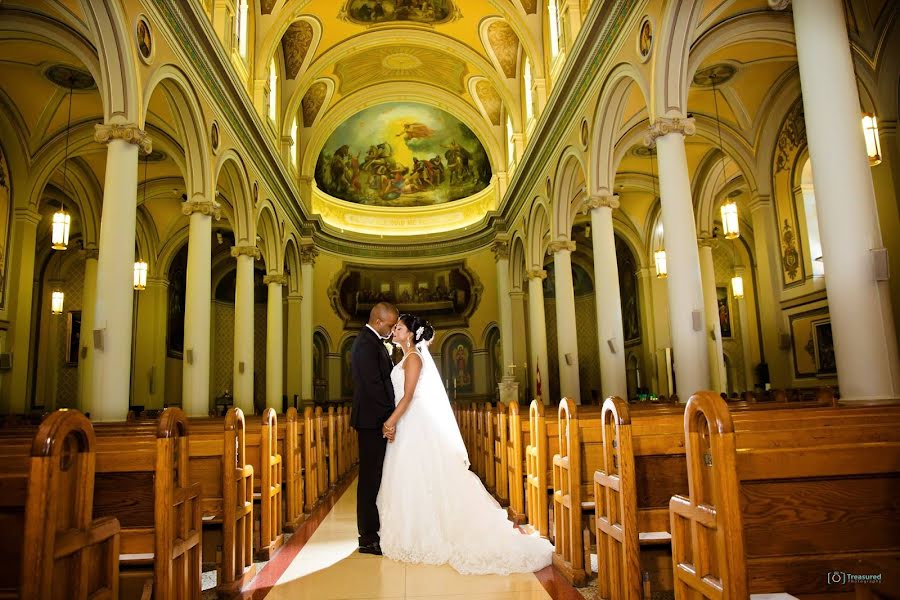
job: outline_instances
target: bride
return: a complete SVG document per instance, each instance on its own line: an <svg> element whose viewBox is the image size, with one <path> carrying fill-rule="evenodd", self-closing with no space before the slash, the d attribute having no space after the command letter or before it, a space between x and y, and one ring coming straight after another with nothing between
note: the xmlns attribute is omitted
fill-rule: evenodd
<svg viewBox="0 0 900 600"><path fill-rule="evenodd" d="M427 347L435 332L425 320L408 314L400 316L393 330L393 342L403 349L404 357L393 369L391 376L397 407L385 425L385 435L390 440L384 462L383 476L377 502L381 526L380 535L382 552L387 557L404 562L433 564L449 564L462 574L506 574L541 570L551 563L552 545L541 537L522 535L507 519L506 513L485 489L476 475L468 470L468 456L439 374Z"/></svg>

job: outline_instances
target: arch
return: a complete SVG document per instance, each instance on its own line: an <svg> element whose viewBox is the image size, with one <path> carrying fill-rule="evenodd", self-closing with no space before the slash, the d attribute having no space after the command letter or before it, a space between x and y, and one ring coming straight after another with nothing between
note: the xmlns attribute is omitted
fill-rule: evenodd
<svg viewBox="0 0 900 600"><path fill-rule="evenodd" d="M663 17L658 20L659 28L652 52L652 69L654 74L652 94L653 103L648 106L651 123L660 117L680 117L686 114L689 80L687 76L690 49L696 30L696 26L704 4L702 0L684 0L668 3Z"/></svg>
<svg viewBox="0 0 900 600"><path fill-rule="evenodd" d="M518 34L511 26L506 19L496 16L489 16L482 19L478 25L478 29L479 37L485 52L489 57L498 73L505 79L514 79L520 68L518 68L520 51L523 46ZM516 50L513 59L514 63L511 65L504 64L504 58L497 55L496 49L490 38L490 30L491 26L498 23L505 25L516 37ZM507 69L512 66L512 75L510 75Z"/></svg>
<svg viewBox="0 0 900 600"><path fill-rule="evenodd" d="M282 250L288 275L288 295L300 295L302 281L299 245L295 235L292 233L287 236Z"/></svg>
<svg viewBox="0 0 900 600"><path fill-rule="evenodd" d="M148 266L147 277L160 277L162 273L156 270L159 240L156 228L152 217L144 205L137 208L136 227L136 243L138 255ZM134 257L136 262L138 257Z"/></svg>
<svg viewBox="0 0 900 600"><path fill-rule="evenodd" d="M521 292L525 286L525 271L526 267L525 250L525 241L523 232L519 231L514 236L511 243L509 264L511 288L512 291Z"/></svg>
<svg viewBox="0 0 900 600"><path fill-rule="evenodd" d="M257 72L267 72L269 60L274 56L282 42L284 36L290 26L299 21L304 21L310 25L313 33L311 41L298 72L302 73L308 70L309 66L321 40L324 28L321 22L317 17L307 14L300 14L302 6L295 10L286 8L279 11L272 11L277 14L275 23L269 26L266 34L259 46L259 51L256 58L256 66Z"/></svg>
<svg viewBox="0 0 900 600"><path fill-rule="evenodd" d="M603 91L598 100L592 129L593 137L591 144L590 178L592 182L592 192L599 194L612 194L615 171L613 156L627 99L632 85L637 85L647 105L649 96L647 86L636 67L628 62L615 66L602 85Z"/></svg>
<svg viewBox="0 0 900 600"><path fill-rule="evenodd" d="M283 260L281 247L279 222L276 209L270 200L261 201L257 214L257 238L261 240L260 249L266 265L267 272L271 274L283 273Z"/></svg>
<svg viewBox="0 0 900 600"><path fill-rule="evenodd" d="M247 170L243 158L235 149L229 148L220 155L215 166L215 179L217 188L222 187L220 182L224 176L231 194L230 199L232 203L232 225L236 238L236 243L247 244L254 238L255 228L255 220L253 216L252 198Z"/></svg>
<svg viewBox="0 0 900 600"><path fill-rule="evenodd" d="M739 169L737 174L727 177L727 165L723 165L722 157L723 153L717 148L713 148L705 155L696 171L692 193L694 204L696 227L698 232L712 233L716 217L715 213L716 205L728 192L744 185L746 181ZM735 164L726 153L725 157L728 162Z"/></svg>
<svg viewBox="0 0 900 600"><path fill-rule="evenodd" d="M543 269L543 260L549 242L551 227L548 202L539 196L532 201L532 208L528 218L528 224L526 242L526 265L529 270L538 270Z"/></svg>
<svg viewBox="0 0 900 600"><path fill-rule="evenodd" d="M554 198L552 232L553 240L569 240L571 236L571 229L581 205L587 190L587 185L583 158L578 150L570 146L564 150L558 164L554 180Z"/></svg>
<svg viewBox="0 0 900 600"><path fill-rule="evenodd" d="M167 64L160 67L153 75L147 85L147 91L142 112L140 125L143 127L149 111L149 104L157 87L160 87L173 98L172 106L175 117L178 121L177 127L183 138L185 161L185 180L188 198L204 201L211 197L209 187L211 183L209 148L206 138L203 115L198 99L188 78L175 64Z"/></svg>

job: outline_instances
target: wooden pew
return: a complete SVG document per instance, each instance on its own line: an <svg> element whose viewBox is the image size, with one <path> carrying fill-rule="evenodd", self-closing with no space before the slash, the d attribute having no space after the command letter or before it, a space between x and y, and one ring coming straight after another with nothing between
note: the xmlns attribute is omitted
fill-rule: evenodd
<svg viewBox="0 0 900 600"><path fill-rule="evenodd" d="M495 462L494 423L496 415L495 410L490 402L484 402L481 417L482 419L480 433L481 437L480 444L481 453L480 462L482 470L481 477L487 490L491 493L496 495L495 467Z"/></svg>
<svg viewBox="0 0 900 600"><path fill-rule="evenodd" d="M118 518L121 528L119 564L120 568L120 588L125 597L122 569L132 567L147 569L152 566L152 594L155 599L185 598L200 599L201 545L200 483L192 483L190 476L188 422L183 412L176 408L167 408L162 414L154 435L144 435L139 430L122 435L115 427L108 432L102 427L95 427L97 445L94 496L94 516ZM143 582L145 575L140 570L134 574Z"/></svg>
<svg viewBox="0 0 900 600"><path fill-rule="evenodd" d="M586 582L585 561L581 539L581 488L576 479L581 470L581 438L576 407L574 401L564 397L559 405L559 452L553 456L552 465L554 495L553 495L555 546L553 557L553 564L573 585L582 586Z"/></svg>
<svg viewBox="0 0 900 600"><path fill-rule="evenodd" d="M327 421L323 412L322 407L316 407L314 413L314 427L316 438L317 455L318 467L317 471L318 477L318 492L320 497L326 493L329 488L328 446L327 433Z"/></svg>
<svg viewBox="0 0 900 600"><path fill-rule="evenodd" d="M254 472L259 474L257 491L254 491L254 500L260 503L260 515L259 542L256 546L258 556L267 561L283 543L284 539L282 532L282 457L277 450L278 444L277 440L278 430L275 409L267 408L262 415L259 433L247 437L258 439L258 446L248 442L247 462L253 466Z"/></svg>
<svg viewBox="0 0 900 600"><path fill-rule="evenodd" d="M526 506L528 523L543 537L549 537L549 507L547 491L548 487L548 454L545 410L543 403L538 400L533 400L529 409L529 441L525 449L526 459Z"/></svg>
<svg viewBox="0 0 900 600"><path fill-rule="evenodd" d="M290 407L283 419L285 423L284 446L284 478L285 498L284 531L294 532L304 520L304 471L303 448L303 434L305 427L301 426L298 413L295 407Z"/></svg>
<svg viewBox="0 0 900 600"><path fill-rule="evenodd" d="M512 521L519 524L524 522L526 518L525 511L525 455L524 434L528 432L523 430L523 421L520 414L520 405L516 402L512 402L508 407L506 446L505 450L507 466L508 497L509 501L508 513Z"/></svg>
<svg viewBox="0 0 900 600"><path fill-rule="evenodd" d="M241 408L231 408L226 415L224 431L223 491L224 495L223 504L224 513L223 522L223 558L222 577L217 586L218 591L228 593L242 589L256 574L256 567L253 561L253 485L254 474L253 467L246 462L245 421Z"/></svg>
<svg viewBox="0 0 900 600"><path fill-rule="evenodd" d="M0 548L0 595L47 600L52 598L103 599L118 598L119 522L114 518L92 519L95 459L95 437L90 422L77 410L61 410L47 416L32 436L32 425L17 432L6 428L0 441L0 528L4 533L4 541Z"/></svg>
<svg viewBox="0 0 900 600"><path fill-rule="evenodd" d="M304 410L304 456L305 478L305 506L306 512L311 512L319 500L319 470L320 466L318 437L316 433L317 427L317 417L312 407L307 406Z"/></svg>
<svg viewBox="0 0 900 600"><path fill-rule="evenodd" d="M507 406L498 402L491 424L491 443L493 459L492 464L494 475L495 490L494 494L501 506L505 507L509 506L509 496L508 441Z"/></svg>
<svg viewBox="0 0 900 600"><path fill-rule="evenodd" d="M858 597L898 597L900 593L900 504L900 406L812 409L792 429L788 421L771 431L765 413L732 415L720 397L701 391L690 399L684 417L690 496L674 496L670 502L676 597L743 599L758 593L781 594L783 598L842 598L854 595L853 581L829 579L828 573L882 574L882 584L856 585Z"/></svg>

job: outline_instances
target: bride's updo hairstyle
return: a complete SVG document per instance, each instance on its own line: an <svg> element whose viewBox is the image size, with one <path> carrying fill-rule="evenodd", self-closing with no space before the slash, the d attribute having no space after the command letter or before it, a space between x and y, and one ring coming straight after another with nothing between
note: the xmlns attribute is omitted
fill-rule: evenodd
<svg viewBox="0 0 900 600"><path fill-rule="evenodd" d="M409 331L413 332L413 344L417 345L422 342L430 342L434 336L434 329L428 321L410 314L402 314L399 318Z"/></svg>

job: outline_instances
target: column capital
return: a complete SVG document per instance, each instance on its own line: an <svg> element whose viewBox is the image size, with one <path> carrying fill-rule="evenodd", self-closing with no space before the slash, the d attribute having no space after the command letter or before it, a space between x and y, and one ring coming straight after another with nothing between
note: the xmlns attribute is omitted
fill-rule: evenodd
<svg viewBox="0 0 900 600"><path fill-rule="evenodd" d="M14 208L14 220L20 222L25 222L36 225L42 221L42 215L38 212L29 207Z"/></svg>
<svg viewBox="0 0 900 600"><path fill-rule="evenodd" d="M198 212L206 216L210 216L216 220L219 220L221 216L221 212L219 203L213 200L203 201L190 200L182 203L182 213L187 216L190 216L195 213Z"/></svg>
<svg viewBox="0 0 900 600"><path fill-rule="evenodd" d="M119 139L138 146L141 153L145 155L149 154L152 150L152 143L151 139L146 132L134 124L96 124L94 138L96 142L106 144L115 139Z"/></svg>
<svg viewBox="0 0 900 600"><path fill-rule="evenodd" d="M302 302L303 298L304 297L300 294L291 294L289 293L286 297L286 301L289 303L297 303Z"/></svg>
<svg viewBox="0 0 900 600"><path fill-rule="evenodd" d="M553 254L564 251L573 252L576 250L576 242L569 240L552 241L548 247L548 252Z"/></svg>
<svg viewBox="0 0 900 600"><path fill-rule="evenodd" d="M99 260L99 248L85 248L84 250L85 256L85 260Z"/></svg>
<svg viewBox="0 0 900 600"><path fill-rule="evenodd" d="M537 269L533 270L526 270L526 278L531 279L537 279L541 280L546 279L547 275L547 271L543 269Z"/></svg>
<svg viewBox="0 0 900 600"><path fill-rule="evenodd" d="M281 136L281 143L289 146L293 146L294 144L294 139L290 136Z"/></svg>
<svg viewBox="0 0 900 600"><path fill-rule="evenodd" d="M655 277L654 270L651 268L641 268L637 270L637 276L641 279L650 279Z"/></svg>
<svg viewBox="0 0 900 600"><path fill-rule="evenodd" d="M283 286L288 284L288 277L284 274L277 273L264 276L263 282L266 285L274 284Z"/></svg>
<svg viewBox="0 0 900 600"><path fill-rule="evenodd" d="M779 11L784 10L791 4L791 0L768 0L768 4L770 9Z"/></svg>
<svg viewBox="0 0 900 600"><path fill-rule="evenodd" d="M754 195L748 204L751 213L755 212L758 210L772 207L772 201L771 196L767 195Z"/></svg>
<svg viewBox="0 0 900 600"><path fill-rule="evenodd" d="M644 138L645 145L649 147L654 147L658 138L673 133L680 133L684 136L693 135L696 131L696 124L694 118L690 117L686 118L674 117L675 118L659 117L649 128L647 133Z"/></svg>
<svg viewBox="0 0 900 600"><path fill-rule="evenodd" d="M509 245L507 241L494 241L491 246L491 250L493 253L496 261L505 260L509 260Z"/></svg>
<svg viewBox="0 0 900 600"><path fill-rule="evenodd" d="M617 194L600 194L596 195L592 195L585 199L582 206L583 213L587 213L592 210L607 207L611 210L619 208L620 204L619 197Z"/></svg>
<svg viewBox="0 0 900 600"><path fill-rule="evenodd" d="M308 245L300 247L300 261L302 265L307 265L305 264L314 265L316 258L319 254L319 251L312 245Z"/></svg>
<svg viewBox="0 0 900 600"><path fill-rule="evenodd" d="M169 284L169 280L165 278L159 277L147 277L147 286L149 287L156 286L164 288L168 288Z"/></svg>
<svg viewBox="0 0 900 600"><path fill-rule="evenodd" d="M698 246L701 248L707 247L711 249L717 247L718 243L717 239L704 232L697 239Z"/></svg>
<svg viewBox="0 0 900 600"><path fill-rule="evenodd" d="M245 245L235 245L230 249L231 256L236 258L240 256L251 256L254 260L258 260L261 255L260 249L255 245L243 244Z"/></svg>
<svg viewBox="0 0 900 600"><path fill-rule="evenodd" d="M733 274L736 276L742 276L747 268L743 265L736 265L734 266L733 267Z"/></svg>

